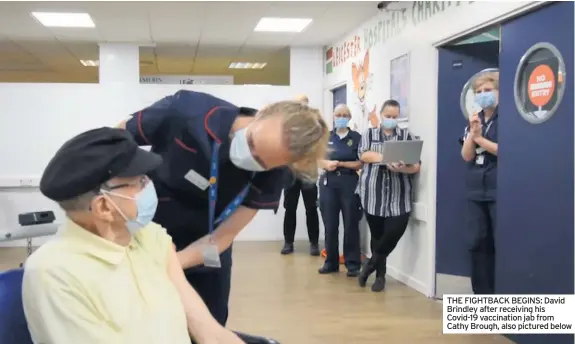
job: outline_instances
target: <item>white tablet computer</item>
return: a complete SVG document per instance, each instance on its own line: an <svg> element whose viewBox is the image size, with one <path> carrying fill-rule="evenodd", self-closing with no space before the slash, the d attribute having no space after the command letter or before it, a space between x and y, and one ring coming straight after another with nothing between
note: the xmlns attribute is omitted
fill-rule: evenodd
<svg viewBox="0 0 575 344"><path fill-rule="evenodd" d="M400 161L406 164L414 164L419 163L422 149L423 141L419 140L406 140L404 141L385 141L383 145L383 159L382 164L396 163Z"/></svg>

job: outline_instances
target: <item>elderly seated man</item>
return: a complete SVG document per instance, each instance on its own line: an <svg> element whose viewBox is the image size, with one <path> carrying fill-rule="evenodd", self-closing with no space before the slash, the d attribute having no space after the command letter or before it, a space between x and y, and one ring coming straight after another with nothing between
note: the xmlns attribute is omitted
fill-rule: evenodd
<svg viewBox="0 0 575 344"><path fill-rule="evenodd" d="M161 158L156 154L140 149L130 136L121 129L101 128L83 133L66 142L52 159L45 170L40 183L40 190L47 197L57 202L66 212L67 220L55 238L38 249L26 262L23 285L23 301L25 314L34 344L189 344L192 336L197 343L243 343L234 333L222 327L212 316L200 297L188 283L178 260L170 238L162 227L152 222L158 201L153 183L145 176L161 164Z"/></svg>

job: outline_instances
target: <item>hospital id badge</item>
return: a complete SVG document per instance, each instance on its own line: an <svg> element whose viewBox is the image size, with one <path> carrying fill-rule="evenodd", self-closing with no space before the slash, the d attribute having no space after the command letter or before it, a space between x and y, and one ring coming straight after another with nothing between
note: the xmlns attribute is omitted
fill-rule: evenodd
<svg viewBox="0 0 575 344"><path fill-rule="evenodd" d="M475 161L476 165L483 165L484 163L484 155L477 155Z"/></svg>
<svg viewBox="0 0 575 344"><path fill-rule="evenodd" d="M214 268L221 268L220 254L219 253L217 246L213 244L209 244L211 245L206 246L203 253L204 262L204 266Z"/></svg>

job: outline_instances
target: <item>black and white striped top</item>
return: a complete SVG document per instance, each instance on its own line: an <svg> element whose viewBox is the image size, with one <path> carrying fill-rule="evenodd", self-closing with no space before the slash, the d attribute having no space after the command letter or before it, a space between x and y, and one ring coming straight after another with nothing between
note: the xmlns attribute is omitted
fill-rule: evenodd
<svg viewBox="0 0 575 344"><path fill-rule="evenodd" d="M411 212L412 206L412 183L413 175L389 171L385 165L379 164L370 164L364 163L356 191L359 195L364 209L368 214L383 217L389 217L402 215ZM358 157L366 151L373 151L381 153L383 148L383 142L389 140L413 140L407 129L402 129L396 128L393 134L389 136L385 135L382 129L378 128L370 128L363 136L358 151Z"/></svg>

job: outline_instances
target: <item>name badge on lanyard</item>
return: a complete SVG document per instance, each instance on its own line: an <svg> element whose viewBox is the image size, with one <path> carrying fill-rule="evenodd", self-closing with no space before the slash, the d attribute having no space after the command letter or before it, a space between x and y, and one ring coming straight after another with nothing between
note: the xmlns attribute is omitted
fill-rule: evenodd
<svg viewBox="0 0 575 344"><path fill-rule="evenodd" d="M485 160L485 155L482 153L486 153L486 149L480 146L476 148L476 155L475 164L480 166L484 164ZM486 126L482 125L482 135L486 136L490 129L493 123L494 118L491 118L489 122L488 122ZM485 129L484 131L483 129L484 127Z"/></svg>
<svg viewBox="0 0 575 344"><path fill-rule="evenodd" d="M211 234L214 230L216 225L227 219L241 204L247 195L251 184L249 182L222 212L216 219L215 216L215 210L217 202L217 193L219 166L219 154L220 144L214 141L210 168L209 191L209 233ZM216 268L221 268L220 254L216 244L212 240L211 235L209 242L203 253L204 262L204 266Z"/></svg>

